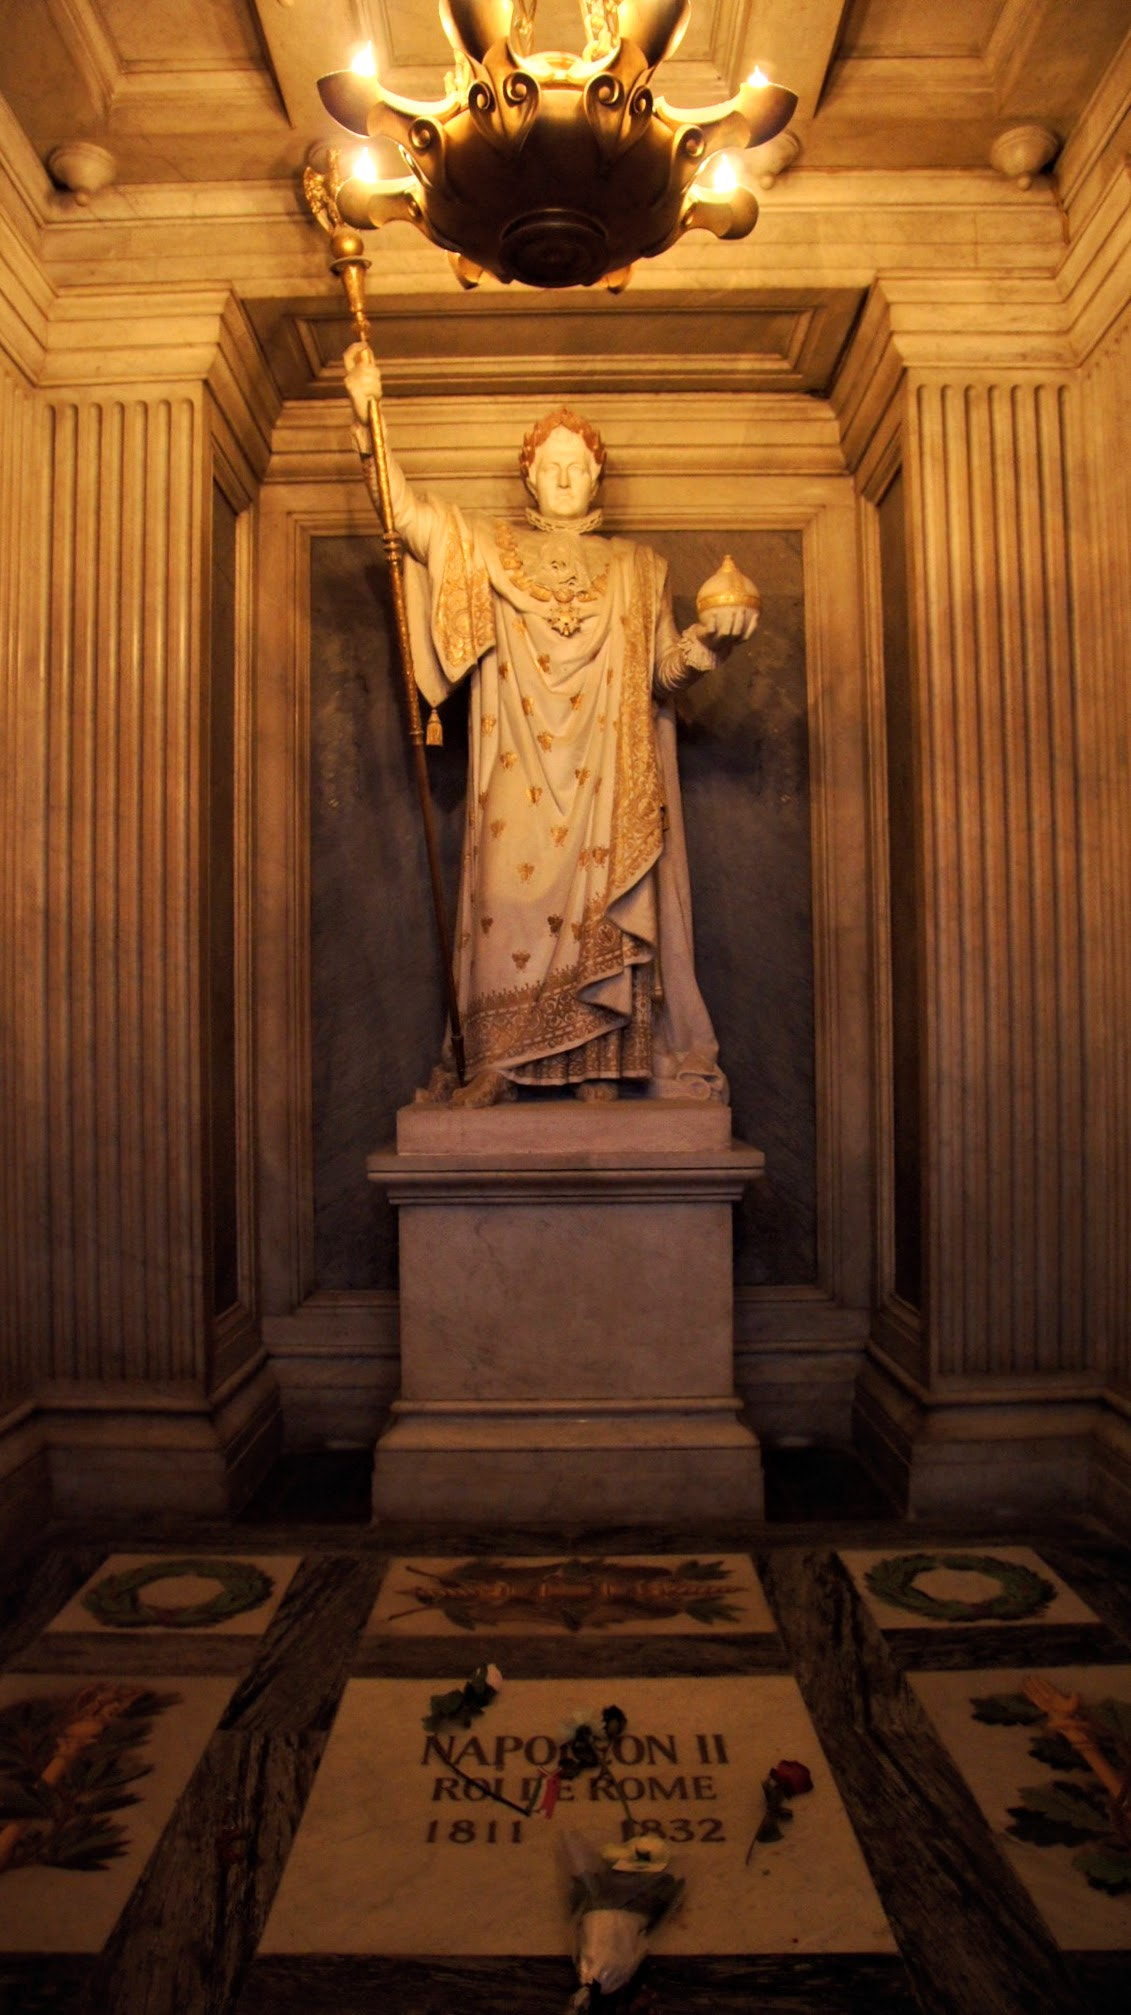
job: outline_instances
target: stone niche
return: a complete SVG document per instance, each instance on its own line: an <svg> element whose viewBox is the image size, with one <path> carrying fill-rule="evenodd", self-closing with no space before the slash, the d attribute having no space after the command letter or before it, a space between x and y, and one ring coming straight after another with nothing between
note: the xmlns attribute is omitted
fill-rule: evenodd
<svg viewBox="0 0 1131 2015"><path fill-rule="evenodd" d="M764 608L758 633L720 672L680 697L680 762L695 915L697 968L731 1084L733 1133L765 1151L765 1179L747 1190L734 1218L734 1277L737 1287L809 1286L816 1280L816 1183L810 810L801 536L800 532L647 532L648 541L670 561L678 624L694 621L693 592L728 550L761 587ZM369 537L316 537L311 569L311 949L316 1289L358 1294L397 1286L397 1218L386 1194L365 1183L366 1156L394 1138L396 1116L434 1063L442 1032L442 1009L422 837L404 736L399 685L389 655L390 620L383 568ZM467 745L465 703L459 694L444 709L444 748L428 754L433 797L453 908L462 833Z"/></svg>

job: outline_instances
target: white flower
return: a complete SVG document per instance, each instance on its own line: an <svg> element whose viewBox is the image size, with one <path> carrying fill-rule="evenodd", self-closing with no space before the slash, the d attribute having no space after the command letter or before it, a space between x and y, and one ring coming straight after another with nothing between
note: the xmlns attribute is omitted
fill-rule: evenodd
<svg viewBox="0 0 1131 2015"><path fill-rule="evenodd" d="M602 1715L600 1709L587 1709L575 1708L565 1718L559 1726L557 1732L557 1740L560 1746L567 1742L571 1742L581 1728L586 1727L595 1735L600 1735L602 1731Z"/></svg>
<svg viewBox="0 0 1131 2015"><path fill-rule="evenodd" d="M670 1860L670 1851L666 1842L654 1834L635 1835L630 1841L611 1844L602 1849L603 1856L618 1872L638 1869L658 1872L667 1867Z"/></svg>
<svg viewBox="0 0 1131 2015"><path fill-rule="evenodd" d="M497 1694L501 1688L503 1683L503 1676L497 1665L492 1663L487 1665L485 1672L486 1684Z"/></svg>

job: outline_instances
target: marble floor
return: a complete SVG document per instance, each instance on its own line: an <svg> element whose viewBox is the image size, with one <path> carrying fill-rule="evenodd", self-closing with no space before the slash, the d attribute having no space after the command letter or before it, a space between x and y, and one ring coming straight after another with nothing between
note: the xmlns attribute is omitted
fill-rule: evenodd
<svg viewBox="0 0 1131 2015"><path fill-rule="evenodd" d="M1102 2015L1131 2006L1131 1848L1121 1844L1101 1778L1131 1758L1131 1551L1087 1519L1013 1532L899 1522L849 1460L801 1452L770 1465L767 1525L744 1530L511 1532L486 1536L367 1524L364 1466L347 1458L290 1459L234 1525L53 1529L0 1597L0 2010L9 2015L454 2015L455 2010L564 2015L575 1985L562 1854L571 1836L598 1853L641 1833L659 1844L685 1891L651 1935L649 1956L631 1988L593 2004L627 2015L756 2009L858 2015ZM612 1703L626 1716L605 1761L563 1781L552 1817L539 1814L571 1714L593 1722ZM489 1662L502 1670L502 1688L467 1720L422 1726L433 1702ZM812 1787L786 1799L777 1839L757 1838L772 1766L803 1763ZM1064 1695L1084 1703L1100 1769L1054 1725Z"/></svg>

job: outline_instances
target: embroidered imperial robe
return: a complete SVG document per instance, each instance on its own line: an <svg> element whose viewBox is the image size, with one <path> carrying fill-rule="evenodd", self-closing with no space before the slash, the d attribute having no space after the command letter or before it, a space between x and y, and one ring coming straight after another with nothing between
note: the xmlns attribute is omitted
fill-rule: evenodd
<svg viewBox="0 0 1131 2015"><path fill-rule="evenodd" d="M638 1080L656 1094L725 1098L713 1030L693 972L689 885L676 769L674 714L665 696L716 663L710 648L676 632L665 563L646 546L593 535L596 513L576 528L531 517L529 526L466 517L456 508L412 492L394 469L394 510L407 553L407 589L417 681L427 701L438 705L461 681L469 680L470 742L466 826L455 938L456 979L469 1074L492 1068L519 1083L553 1085L598 1078Z"/></svg>

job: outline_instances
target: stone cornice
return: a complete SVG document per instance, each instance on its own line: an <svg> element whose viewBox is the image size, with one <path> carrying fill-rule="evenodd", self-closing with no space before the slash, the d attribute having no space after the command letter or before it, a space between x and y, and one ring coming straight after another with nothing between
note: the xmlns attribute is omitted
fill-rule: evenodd
<svg viewBox="0 0 1131 2015"><path fill-rule="evenodd" d="M964 383L1068 376L1075 365L1068 306L1061 289L1051 277L1005 277L999 274L923 275L905 272L885 276L874 285L833 389L831 402L839 420L848 467L860 469L906 375L958 377Z"/></svg>
<svg viewBox="0 0 1131 2015"><path fill-rule="evenodd" d="M1085 362L1123 314L1131 298L1131 161L1125 159L1108 181L1103 196L1068 249L1060 273L1060 283L1068 305L1074 354L1079 362Z"/></svg>
<svg viewBox="0 0 1131 2015"><path fill-rule="evenodd" d="M675 395L666 403L662 428L655 426L655 399L650 395L588 395L584 410L603 433L614 474L611 483L642 476L696 478L709 466L713 479L757 470L759 478L787 474L820 477L844 474L836 421L827 403L791 394L712 395L708 393ZM409 476L456 496L467 495L469 484L495 486L518 507L520 500L514 480L516 447L535 410L528 395L474 398L416 397L386 401L386 413L395 449ZM357 457L349 438L348 410L342 400L297 401L283 406L274 434L268 483L329 483L360 478Z"/></svg>
<svg viewBox="0 0 1131 2015"><path fill-rule="evenodd" d="M884 270L1052 272L1064 247L1061 216L1051 189L1021 192L988 171L947 174L823 173L799 170L763 195L760 224L749 242L721 245L702 233L688 238L657 262L640 261L632 282L633 299L655 292L745 291L797 285L864 286ZM293 182L128 186L101 191L86 214L58 215L45 233L44 258L49 275L61 290L96 257L107 284L153 285L156 279L187 285L229 281L243 298L333 296L338 285L327 272L325 239L309 219ZM453 286L445 255L409 228L397 226L370 237L371 288L399 296L450 296Z"/></svg>

